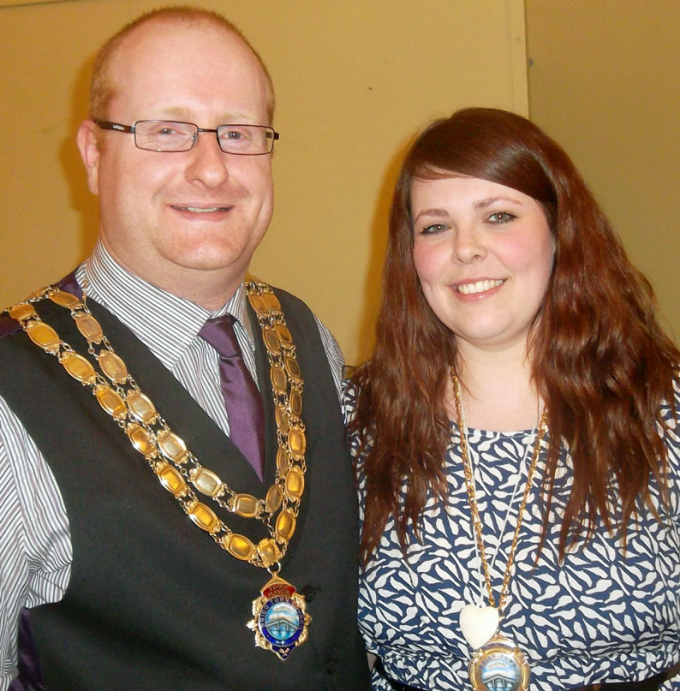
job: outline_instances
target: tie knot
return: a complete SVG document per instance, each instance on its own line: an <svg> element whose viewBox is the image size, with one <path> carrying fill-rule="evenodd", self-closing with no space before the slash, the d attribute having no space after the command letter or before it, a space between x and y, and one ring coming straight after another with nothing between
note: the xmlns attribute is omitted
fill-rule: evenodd
<svg viewBox="0 0 680 691"><path fill-rule="evenodd" d="M231 315L227 314L220 317L209 319L199 331L199 335L218 352L221 357L229 358L237 355L240 356L241 352L233 326L236 319Z"/></svg>

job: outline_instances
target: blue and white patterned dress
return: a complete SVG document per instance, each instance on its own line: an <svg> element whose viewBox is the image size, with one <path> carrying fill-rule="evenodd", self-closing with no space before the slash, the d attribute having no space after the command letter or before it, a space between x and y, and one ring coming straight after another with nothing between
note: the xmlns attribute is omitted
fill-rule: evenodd
<svg viewBox="0 0 680 691"><path fill-rule="evenodd" d="M519 645L531 666L531 691L554 691L598 683L643 680L680 662L680 440L674 427L668 435L669 463L669 504L664 509L655 484L650 493L662 519L658 521L647 512L629 527L626 557L619 542L600 524L588 545L568 553L561 564L558 557L559 529L571 482L567 453L556 480L548 534L537 566L535 560L543 526L543 512L538 490L545 466L539 459L534 485L524 517L501 628L502 633ZM445 507L430 497L423 517L420 543L411 535L405 560L391 519L388 523L376 554L360 577L359 622L369 651L379 656L389 677L421 690L471 690L467 669L472 653L459 628L459 612L465 604L478 603L481 587L487 605L486 589L481 578L460 456L458 426L451 423L451 444L446 455L449 501ZM499 594L536 432L502 433L468 429L468 438L488 560L498 552L491 575L495 598ZM345 393L345 413L348 420L353 413L356 392L350 384ZM374 669L373 689L385 691L393 687ZM365 479L358 458L359 494L363 521ZM663 690L680 691L680 675L662 685ZM521 474L518 491L508 513L508 503L518 482L518 468ZM359 440L350 439L354 451Z"/></svg>

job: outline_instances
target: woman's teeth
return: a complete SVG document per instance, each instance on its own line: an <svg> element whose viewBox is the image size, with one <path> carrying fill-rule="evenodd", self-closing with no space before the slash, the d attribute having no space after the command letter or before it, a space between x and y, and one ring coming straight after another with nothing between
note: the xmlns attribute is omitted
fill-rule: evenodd
<svg viewBox="0 0 680 691"><path fill-rule="evenodd" d="M457 288L458 292L467 295L483 292L499 286L503 283L503 280L483 280L477 282L458 285Z"/></svg>

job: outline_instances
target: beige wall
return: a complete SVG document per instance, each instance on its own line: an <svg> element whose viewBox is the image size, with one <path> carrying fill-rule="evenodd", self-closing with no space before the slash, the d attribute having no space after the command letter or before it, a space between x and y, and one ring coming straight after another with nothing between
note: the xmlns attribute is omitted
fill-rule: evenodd
<svg viewBox="0 0 680 691"><path fill-rule="evenodd" d="M572 156L623 239L631 258L654 284L669 331L680 338L680 304L676 298L680 281L677 268L680 251L680 218L677 201L680 190L680 40L680 2L672 0L526 0L528 53L532 64L529 73L531 118L559 141Z"/></svg>
<svg viewBox="0 0 680 691"><path fill-rule="evenodd" d="M385 238L388 201L398 159L411 135L427 121L466 105L499 106L527 113L523 1L519 0L343 0L224 0L203 3L228 15L249 36L270 67L279 95L276 127L283 133L274 160L277 201L272 227L252 266L256 274L303 296L337 336L351 364L367 356ZM0 91L4 105L0 114L0 162L3 202L0 206L0 306L21 298L35 287L57 279L88 254L96 234L96 200L88 195L72 136L86 109L87 74L95 48L120 25L159 2L123 2L119 0L83 0L0 9Z"/></svg>

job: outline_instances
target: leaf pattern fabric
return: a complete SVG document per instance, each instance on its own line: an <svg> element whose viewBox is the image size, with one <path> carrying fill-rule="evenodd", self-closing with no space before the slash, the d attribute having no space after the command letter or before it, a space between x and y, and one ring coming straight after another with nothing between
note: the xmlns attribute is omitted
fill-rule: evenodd
<svg viewBox="0 0 680 691"><path fill-rule="evenodd" d="M557 691L599 682L619 682L645 679L680 662L680 441L671 409L663 411L672 428L667 432L669 501L664 508L657 485L652 482L651 493L660 521L645 509L629 526L626 555L617 536L612 536L600 521L591 541L569 551L561 564L558 551L560 525L571 485L569 454L564 449L556 480L547 536L537 564L536 559L542 532L545 508L539 488L545 469L545 441L522 526L506 606L502 615L501 632L520 646L531 667L531 691ZM488 602L474 538L459 449L459 430L451 423L451 442L445 458L449 494L446 506L429 496L420 528L420 541L411 533L405 559L390 519L377 551L361 575L358 619L369 651L377 655L390 678L422 690L471 690L467 669L472 653L459 628L459 612L465 604ZM494 595L498 599L536 432L503 433L470 429L467 433L488 560L494 562L491 575ZM349 439L357 465L360 508L363 521L365 479L357 453L358 438ZM356 389L348 384L343 405L347 421L353 414ZM375 691L390 691L393 687L375 668L372 681ZM662 687L680 691L680 676ZM616 506L614 487L610 498Z"/></svg>

